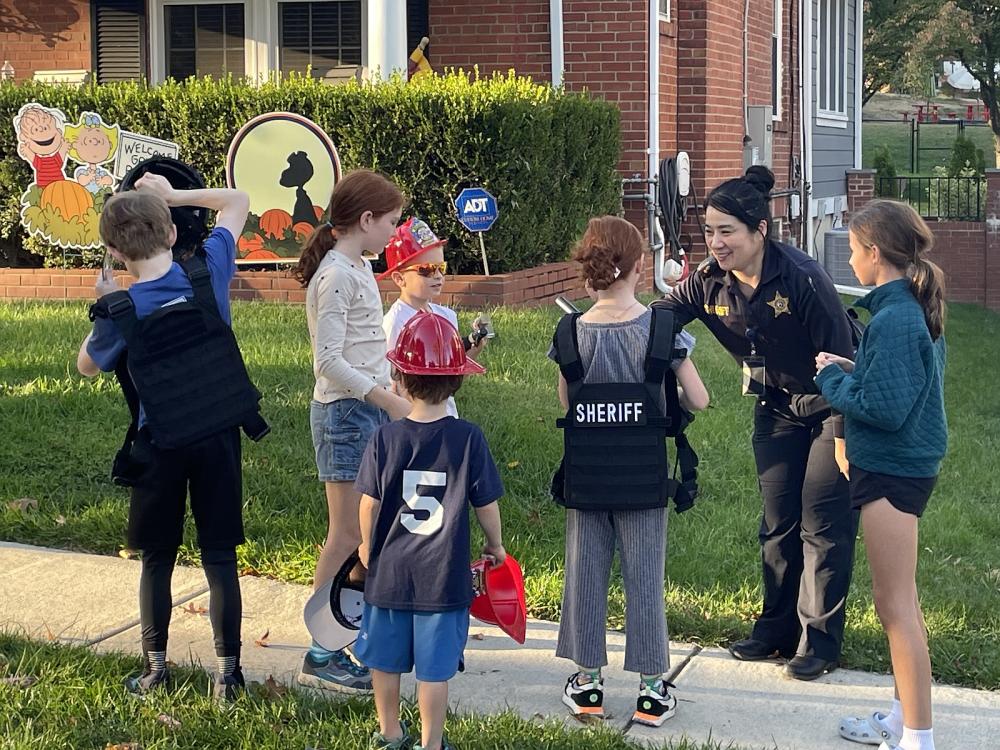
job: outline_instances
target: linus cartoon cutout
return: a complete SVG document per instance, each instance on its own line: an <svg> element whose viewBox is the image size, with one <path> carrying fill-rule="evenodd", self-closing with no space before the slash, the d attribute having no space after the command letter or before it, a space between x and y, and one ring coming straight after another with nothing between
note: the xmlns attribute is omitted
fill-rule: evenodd
<svg viewBox="0 0 1000 750"><path fill-rule="evenodd" d="M120 137L119 125L108 126L97 113L83 112L77 125L67 125L64 113L36 102L23 105L12 122L18 141L17 154L32 166L34 180L21 197L21 221L29 233L61 248L97 248L101 245L98 230L99 214L104 202L112 193L115 181L110 171L101 166L114 158ZM74 172L74 179L66 178L65 169L67 155L81 165Z"/></svg>

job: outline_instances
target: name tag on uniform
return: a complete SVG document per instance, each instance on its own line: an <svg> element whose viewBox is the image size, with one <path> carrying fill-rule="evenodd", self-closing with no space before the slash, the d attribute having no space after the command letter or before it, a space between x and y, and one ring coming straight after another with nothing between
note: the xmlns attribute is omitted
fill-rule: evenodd
<svg viewBox="0 0 1000 750"><path fill-rule="evenodd" d="M646 424L646 418L643 401L584 401L576 403L573 415L574 424L578 425L641 426Z"/></svg>

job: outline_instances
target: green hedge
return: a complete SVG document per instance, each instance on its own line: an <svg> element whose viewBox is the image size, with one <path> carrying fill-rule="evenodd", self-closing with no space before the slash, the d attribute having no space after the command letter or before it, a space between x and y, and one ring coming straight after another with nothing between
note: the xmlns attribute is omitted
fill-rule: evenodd
<svg viewBox="0 0 1000 750"><path fill-rule="evenodd" d="M212 186L224 185L224 158L230 141L241 125L258 114L281 110L299 113L317 122L334 139L344 168L375 168L392 176L412 199L412 210L426 219L439 235L450 237L448 258L456 272L480 272L478 241L457 223L452 200L464 186L483 185L499 199L500 217L486 238L492 273L515 270L565 258L572 243L591 215L617 211L619 204L619 178L615 171L620 149L619 114L615 105L583 95L561 93L512 74L481 78L453 72L444 76L422 76L410 82L329 86L299 75L257 87L243 81L196 79L153 86L131 83L76 88L33 83L0 85L0 237L8 255L22 247L41 253L52 266L63 263L62 253L26 237L19 221L19 197L31 179L30 166L18 157L11 120L23 103L34 100L61 108L72 121L84 110L95 111L126 129L178 142L182 158L197 167Z"/></svg>

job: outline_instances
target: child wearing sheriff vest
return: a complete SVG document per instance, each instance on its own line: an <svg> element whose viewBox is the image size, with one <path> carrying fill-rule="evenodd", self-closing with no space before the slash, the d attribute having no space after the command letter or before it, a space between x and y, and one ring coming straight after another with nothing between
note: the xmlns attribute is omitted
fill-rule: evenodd
<svg viewBox="0 0 1000 750"><path fill-rule="evenodd" d="M416 670L421 721L421 743L417 748L444 750L450 747L442 735L448 701L448 682L460 668L467 638L473 591L470 558L469 504L473 507L487 540L482 553L500 563L507 557L501 539L501 520L497 501L505 492L484 435L476 425L449 415L446 401L460 388L464 375L484 373L483 367L467 357L456 329L441 316L420 311L402 328L395 350L387 356L414 405L407 418L379 427L366 448L355 486L361 497L361 562L368 567L363 618L355 649L356 657L372 670L379 724L373 745L380 748L410 748L408 728L399 721L400 674Z"/></svg>
<svg viewBox="0 0 1000 750"><path fill-rule="evenodd" d="M313 586L317 589L331 579L362 543L358 517L360 494L353 487L365 445L378 426L408 414L410 402L392 392L385 337L381 327L382 304L371 266L362 253L380 253L394 233L406 200L396 185L382 175L360 169L345 176L334 188L326 214L328 220L313 231L302 252L296 274L307 288L306 311L316 380L309 415L319 479L324 482L329 518L328 533L317 563ZM303 662L297 682L310 687L353 693L371 692L371 674L344 651L330 652L314 642ZM355 583L365 576L360 564L350 574Z"/></svg>
<svg viewBox="0 0 1000 750"><path fill-rule="evenodd" d="M227 427L188 445L170 449L160 446L149 428L160 424L154 408L148 416L142 403L161 403L136 380L140 402L139 432L131 456L145 468L131 489L127 545L143 553L138 596L145 666L141 675L125 681L128 690L141 695L170 683L166 659L169 620L172 607L171 578L183 533L186 495L190 484L190 502L210 594L209 606L218 663L213 693L220 701L234 698L245 685L240 665L242 603L238 579L236 547L243 543L240 428ZM235 272L236 238L242 230L250 205L246 194L235 190L219 189L174 190L164 176L148 173L136 181L136 189L110 197L100 216L100 235L109 252L137 278L127 293L140 334L156 335L155 327L143 326L155 315L168 315L199 296L185 270L173 260L171 248L177 238L169 207L184 205L201 206L217 211L216 227L202 245L217 313L227 327L230 323L229 286ZM79 351L77 367L86 377L113 370L127 344L114 319L106 313L94 319L94 327ZM97 283L98 298L118 292L114 279L101 274ZM189 384L162 383L162 391L169 393Z"/></svg>
<svg viewBox="0 0 1000 750"><path fill-rule="evenodd" d="M400 291L400 296L386 312L382 323L389 351L394 348L400 332L406 322L420 311L432 312L445 318L458 330L458 316L449 308L430 301L440 296L447 265L443 253L444 240L439 240L427 224L418 218L411 218L397 228L396 233L385 248L387 270L378 276L379 280L390 276ZM489 339L472 334L461 341L469 357L476 361ZM448 414L457 417L458 413L453 396L447 400ZM398 381L394 381L398 391L403 396ZM474 325L474 330L478 330L478 321Z"/></svg>
<svg viewBox="0 0 1000 750"><path fill-rule="evenodd" d="M562 701L574 715L604 716L602 667L608 663L605 640L609 576L616 545L620 553L626 600L626 636L625 669L641 675L634 721L656 727L675 714L676 702L662 676L669 668L668 637L663 600L666 546L667 508L658 507L649 509L566 510L565 582L556 655L574 661L577 668L563 689ZM584 383L643 383L653 315L634 295L643 270L646 251L641 234L632 224L615 216L592 218L572 257L580 264L585 283L596 295L596 303L577 320L576 333ZM709 396L691 360L686 358L671 362L681 393L681 403L689 410L705 409ZM638 415L617 413L626 409L624 404L585 404L583 420L597 423L635 420ZM691 351L695 339L683 331L675 337L674 348ZM569 409L567 382L559 373L559 397L564 408ZM609 505L621 507L621 498L609 498ZM548 355L558 362L555 344Z"/></svg>

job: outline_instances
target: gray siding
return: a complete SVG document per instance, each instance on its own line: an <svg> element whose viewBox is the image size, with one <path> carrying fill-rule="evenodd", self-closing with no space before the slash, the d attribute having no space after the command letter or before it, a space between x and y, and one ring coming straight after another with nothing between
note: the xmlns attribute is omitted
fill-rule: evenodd
<svg viewBox="0 0 1000 750"><path fill-rule="evenodd" d="M813 129L812 158L812 198L822 198L846 194L846 170L854 167L855 115L855 60L856 38L855 28L857 0L846 0L846 41L844 67L845 71L844 92L848 120L846 128L824 126L817 123L817 115L821 83L819 79L821 46L827 43L819 38L820 18L820 0L812 0L813 10L813 60L814 82L812 94L812 125Z"/></svg>

